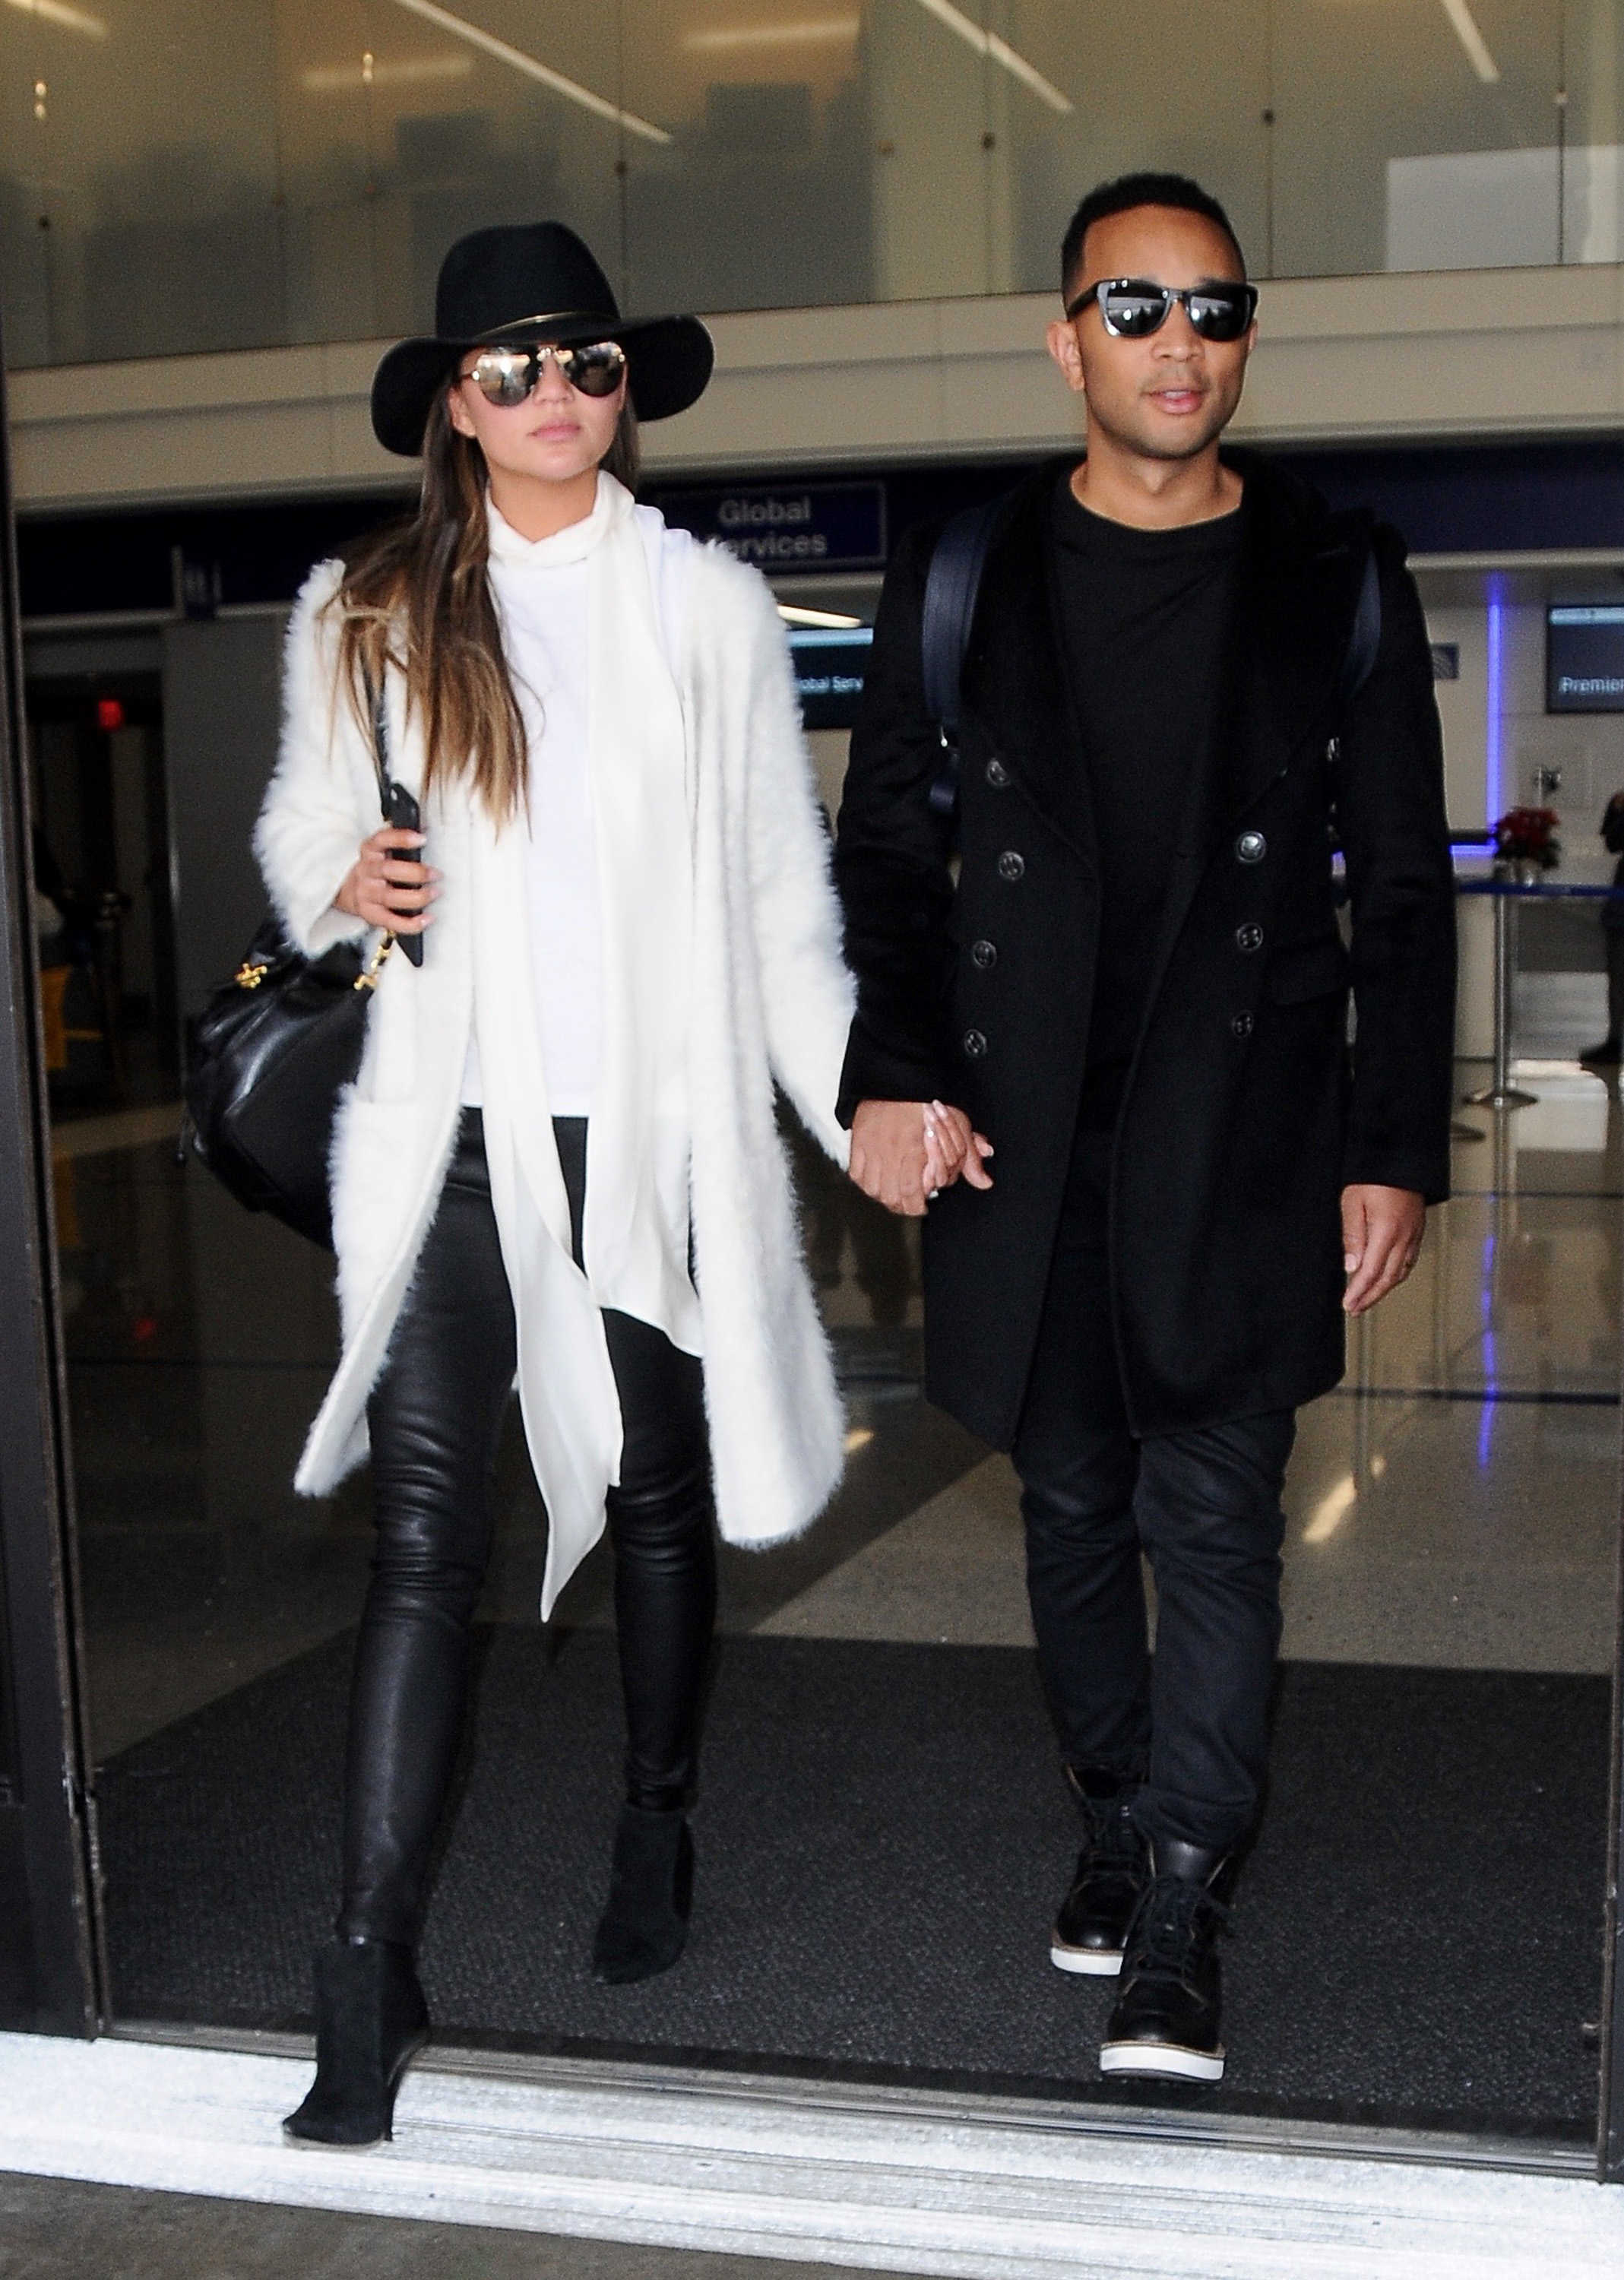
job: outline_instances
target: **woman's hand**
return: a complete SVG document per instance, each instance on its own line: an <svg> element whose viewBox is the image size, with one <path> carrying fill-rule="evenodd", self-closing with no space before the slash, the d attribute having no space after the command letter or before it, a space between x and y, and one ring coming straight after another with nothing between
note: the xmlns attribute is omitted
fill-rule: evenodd
<svg viewBox="0 0 1624 2280"><path fill-rule="evenodd" d="M990 1142L975 1131L966 1112L936 1100L927 1105L925 1122L927 1157L927 1194L953 1184L961 1175L973 1187L989 1190L994 1182L984 1167L995 1152Z"/></svg>
<svg viewBox="0 0 1624 2280"><path fill-rule="evenodd" d="M990 1144L974 1131L964 1112L938 1102L864 1101L852 1120L849 1175L865 1192L893 1213L920 1217L935 1194L961 1177L983 1190L993 1185L984 1162L993 1153Z"/></svg>
<svg viewBox="0 0 1624 2280"><path fill-rule="evenodd" d="M334 898L335 907L374 927L398 934L420 933L434 920L427 906L438 897L440 873L404 852L424 845L424 833L398 828L384 828L362 842L357 860Z"/></svg>

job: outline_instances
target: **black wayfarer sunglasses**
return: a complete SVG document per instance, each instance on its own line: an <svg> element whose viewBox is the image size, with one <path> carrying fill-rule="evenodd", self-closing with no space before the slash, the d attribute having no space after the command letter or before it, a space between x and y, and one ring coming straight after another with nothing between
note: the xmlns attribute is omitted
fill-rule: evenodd
<svg viewBox="0 0 1624 2280"><path fill-rule="evenodd" d="M1146 279L1120 278L1099 281L1081 292L1065 310L1067 320L1074 320L1092 302L1097 302L1105 331L1116 338L1142 339L1155 334L1166 320L1175 303L1181 304L1193 330L1204 340L1227 343L1242 338L1252 321L1258 304L1258 289L1250 283L1219 281L1186 289L1172 289Z"/></svg>
<svg viewBox="0 0 1624 2280"><path fill-rule="evenodd" d="M544 361L552 358L567 383L584 395L600 399L615 392L626 370L625 352L617 342L606 341L567 349L556 343L542 343L528 347L493 347L481 350L468 374L490 403L504 409L522 404L538 383Z"/></svg>

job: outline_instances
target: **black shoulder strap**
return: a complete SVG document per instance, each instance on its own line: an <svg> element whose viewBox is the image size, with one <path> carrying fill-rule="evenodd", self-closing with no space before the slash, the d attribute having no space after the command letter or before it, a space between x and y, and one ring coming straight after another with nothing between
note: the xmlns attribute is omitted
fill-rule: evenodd
<svg viewBox="0 0 1624 2280"><path fill-rule="evenodd" d="M1374 666L1383 627L1378 564L1374 544L1366 535L1365 541L1365 559L1358 596L1349 640L1338 679L1337 710L1342 714L1366 683Z"/></svg>
<svg viewBox="0 0 1624 2280"><path fill-rule="evenodd" d="M999 497L958 513L944 526L928 568L922 612L922 676L927 713L936 725L943 749L943 766L930 792L931 806L939 813L951 813L958 802L958 744L962 670L983 569L1004 499Z"/></svg>
<svg viewBox="0 0 1624 2280"><path fill-rule="evenodd" d="M365 674L365 683L369 699L372 725L373 756L378 778L381 812L387 822L389 814L389 794L390 780L389 766L389 740L385 682L381 680L374 685L369 672Z"/></svg>
<svg viewBox="0 0 1624 2280"><path fill-rule="evenodd" d="M1354 616L1337 680L1336 709L1338 734L1333 736L1328 755L1334 839L1340 842L1340 832L1335 821L1340 759L1340 726L1348 707L1366 683L1374 666L1382 636L1382 617L1378 563L1374 543L1367 527L1355 543L1364 547L1364 563Z"/></svg>

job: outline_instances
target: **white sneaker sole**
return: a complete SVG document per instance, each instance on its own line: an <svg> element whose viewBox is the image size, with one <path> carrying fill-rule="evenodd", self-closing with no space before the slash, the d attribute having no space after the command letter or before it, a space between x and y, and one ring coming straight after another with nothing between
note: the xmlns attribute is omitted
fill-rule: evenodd
<svg viewBox="0 0 1624 2280"><path fill-rule="evenodd" d="M1120 2042L1103 2045L1098 2057L1102 2074L1128 2074L1210 2083L1220 2081L1225 2070L1225 2053L1204 2053L1182 2047L1152 2043Z"/></svg>
<svg viewBox="0 0 1624 2280"><path fill-rule="evenodd" d="M1051 1961L1058 1969L1075 1975L1115 1977L1120 1976L1123 1959L1120 1952L1082 1950L1057 1942L1051 1942Z"/></svg>

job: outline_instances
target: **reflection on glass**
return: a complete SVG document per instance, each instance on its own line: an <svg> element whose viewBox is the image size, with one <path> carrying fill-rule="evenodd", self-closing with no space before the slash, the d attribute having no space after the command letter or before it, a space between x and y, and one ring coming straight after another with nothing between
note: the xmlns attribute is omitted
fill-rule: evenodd
<svg viewBox="0 0 1624 2280"><path fill-rule="evenodd" d="M1109 173L1151 164L1196 173L1227 202L1258 273L1287 276L1618 260L1622 241L1618 0L1212 0L1158 16L1118 0L612 0L590 9L516 0L0 0L0 273L11 360L26 365L387 335L425 325L438 259L455 236L479 224L556 213L607 251L616 283L637 308L818 305L1052 289L1058 236L1081 190Z"/></svg>

